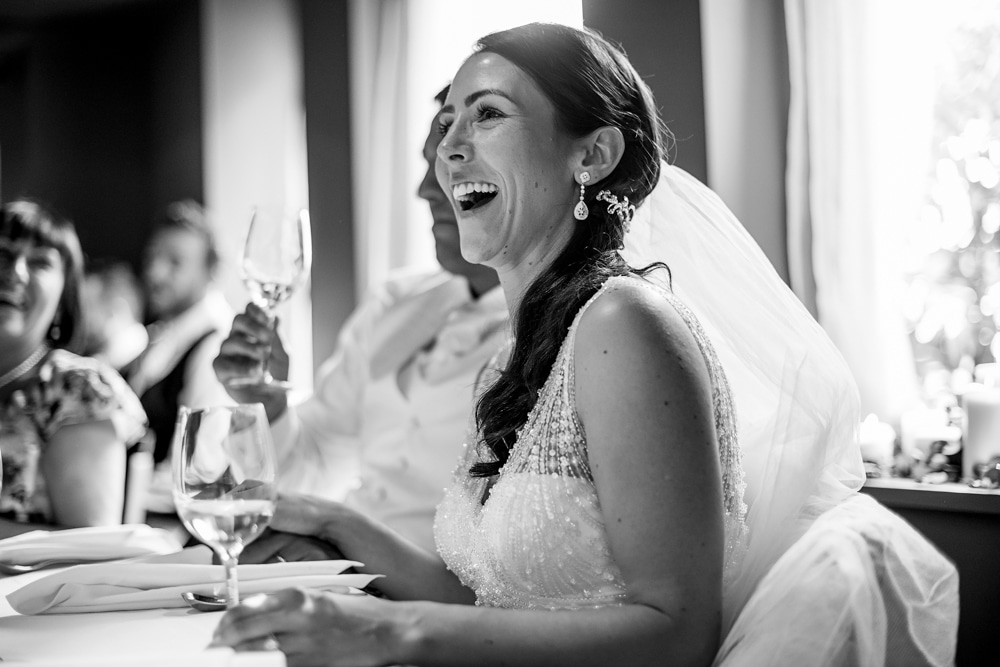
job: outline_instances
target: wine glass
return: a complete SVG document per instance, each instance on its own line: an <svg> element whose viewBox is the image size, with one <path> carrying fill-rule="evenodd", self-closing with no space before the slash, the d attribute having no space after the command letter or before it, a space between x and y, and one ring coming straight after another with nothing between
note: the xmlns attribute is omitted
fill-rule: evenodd
<svg viewBox="0 0 1000 667"><path fill-rule="evenodd" d="M311 235L309 212L304 208L296 214L284 214L272 208L258 206L253 209L241 265L242 280L250 293L252 301L272 317L278 304L288 299L292 293L307 277L311 266ZM285 389L292 388L288 382L274 379L269 372L265 359L260 377L234 379L230 383L236 386L263 384Z"/></svg>
<svg viewBox="0 0 1000 667"><path fill-rule="evenodd" d="M214 549L224 566L227 586L227 607L234 607L239 601L236 566L240 554L269 524L275 510L276 490L276 457L265 410L261 403L201 408L180 407L172 449L173 495L177 513L190 533Z"/></svg>

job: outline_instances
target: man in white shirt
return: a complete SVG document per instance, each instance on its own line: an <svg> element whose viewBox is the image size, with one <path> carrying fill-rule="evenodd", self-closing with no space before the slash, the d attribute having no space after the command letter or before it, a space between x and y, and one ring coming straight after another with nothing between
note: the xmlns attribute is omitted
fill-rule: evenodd
<svg viewBox="0 0 1000 667"><path fill-rule="evenodd" d="M430 272L400 272L365 298L342 328L335 351L318 371L314 395L302 404L289 407L285 393L264 387L228 386L227 381L259 372L261 360L268 357L269 369L275 377L287 377L288 358L266 315L252 305L234 320L232 331L215 362L216 373L233 398L241 402L259 401L265 404L279 453L280 489L335 499L385 524L422 548L434 551L432 519L458 461L474 407L473 388L478 374L507 339L507 310L495 271L486 267L470 264L461 257L455 214L437 182L433 167L440 136L434 117L423 151L429 167L417 193L431 205L437 258L443 269Z"/></svg>

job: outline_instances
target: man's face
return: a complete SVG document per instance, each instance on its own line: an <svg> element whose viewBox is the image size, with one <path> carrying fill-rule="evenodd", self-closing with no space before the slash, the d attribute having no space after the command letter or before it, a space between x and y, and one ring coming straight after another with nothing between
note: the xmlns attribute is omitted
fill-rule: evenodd
<svg viewBox="0 0 1000 667"><path fill-rule="evenodd" d="M199 235L183 229L166 228L160 231L151 240L145 255L143 276L149 313L156 319L167 319L177 316L199 301L205 294L212 279L211 272L208 266L206 240Z"/></svg>
<svg viewBox="0 0 1000 667"><path fill-rule="evenodd" d="M432 231L435 239L436 257L443 268L449 272L463 275L470 265L461 257L460 242L455 213L451 203L438 183L435 171L435 162L437 158L437 146L442 137L438 129L438 119L436 114L431 123L423 149L423 155L427 165L427 169L418 189L418 195L429 204L433 222Z"/></svg>

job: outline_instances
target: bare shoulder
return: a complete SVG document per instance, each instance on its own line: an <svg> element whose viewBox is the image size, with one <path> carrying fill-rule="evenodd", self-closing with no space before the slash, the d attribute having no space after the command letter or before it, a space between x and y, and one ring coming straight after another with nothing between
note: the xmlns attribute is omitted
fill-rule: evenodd
<svg viewBox="0 0 1000 667"><path fill-rule="evenodd" d="M578 412L584 421L596 414L603 414L614 405L622 409L643 410L654 404L684 406L689 411L693 409L692 402L707 405L711 382L707 366L693 334L680 314L666 295L637 281L617 281L597 298L584 313L578 326L575 348L575 381Z"/></svg>
<svg viewBox="0 0 1000 667"><path fill-rule="evenodd" d="M611 355L620 358L638 357L650 361L649 355L676 354L701 356L696 341L690 329L673 304L660 290L636 281L620 281L610 287L593 302L581 318L578 328L575 352L578 363Z"/></svg>

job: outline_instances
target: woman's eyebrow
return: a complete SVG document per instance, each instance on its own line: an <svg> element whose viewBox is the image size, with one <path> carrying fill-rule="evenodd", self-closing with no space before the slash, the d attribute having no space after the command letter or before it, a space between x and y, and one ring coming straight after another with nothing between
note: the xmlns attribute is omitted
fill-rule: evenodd
<svg viewBox="0 0 1000 667"><path fill-rule="evenodd" d="M483 97L489 95L494 95L502 97L513 103L515 103L512 97L502 90L494 89L484 89L471 93L465 97L463 102L466 107L471 106L474 102ZM454 104L446 104L440 111L440 113L454 113Z"/></svg>

